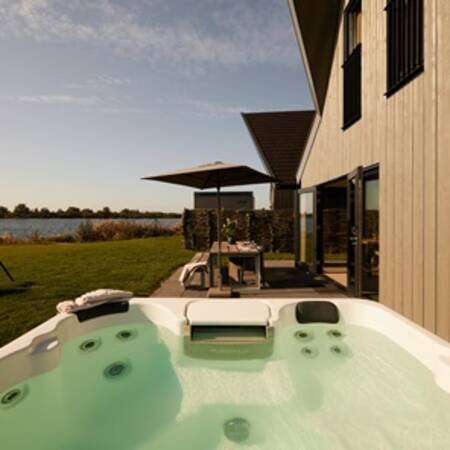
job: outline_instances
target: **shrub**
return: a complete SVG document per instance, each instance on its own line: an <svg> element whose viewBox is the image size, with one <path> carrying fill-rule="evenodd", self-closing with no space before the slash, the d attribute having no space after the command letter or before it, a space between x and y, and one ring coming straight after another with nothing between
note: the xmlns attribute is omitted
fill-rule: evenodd
<svg viewBox="0 0 450 450"><path fill-rule="evenodd" d="M20 238L9 235L0 236L0 245L12 245L24 243L42 244L49 243L62 243L125 240L163 236L172 236L181 232L181 225L176 225L169 227L163 227L156 223L148 224L126 221L117 221L111 220L94 223L90 221L84 222L80 224L75 234L66 234L44 237L35 232L27 238Z"/></svg>
<svg viewBox="0 0 450 450"><path fill-rule="evenodd" d="M174 235L177 234L181 234L182 230L183 230L181 222L177 224L173 225L169 228Z"/></svg>
<svg viewBox="0 0 450 450"><path fill-rule="evenodd" d="M85 222L80 224L76 232L76 236L78 241L85 242L89 242L97 240L96 237L96 233L94 229L92 222L88 221Z"/></svg>
<svg viewBox="0 0 450 450"><path fill-rule="evenodd" d="M141 224L136 222L122 221L104 221L93 224L88 222L81 224L77 232L77 237L81 242L96 241L125 240L161 236L169 236L177 233L178 229L174 227L168 228L164 228L157 224Z"/></svg>
<svg viewBox="0 0 450 450"><path fill-rule="evenodd" d="M5 234L5 235L0 236L0 244L3 245L14 245L20 243L20 239L14 236L9 234Z"/></svg>

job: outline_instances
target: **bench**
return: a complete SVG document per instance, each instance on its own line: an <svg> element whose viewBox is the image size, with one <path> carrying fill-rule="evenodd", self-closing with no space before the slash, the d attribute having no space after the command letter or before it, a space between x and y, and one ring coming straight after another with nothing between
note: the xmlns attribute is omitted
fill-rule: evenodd
<svg viewBox="0 0 450 450"><path fill-rule="evenodd" d="M240 285L244 285L244 273L245 269L244 265L245 263L244 258L234 257L230 257L228 264L228 274L231 281Z"/></svg>

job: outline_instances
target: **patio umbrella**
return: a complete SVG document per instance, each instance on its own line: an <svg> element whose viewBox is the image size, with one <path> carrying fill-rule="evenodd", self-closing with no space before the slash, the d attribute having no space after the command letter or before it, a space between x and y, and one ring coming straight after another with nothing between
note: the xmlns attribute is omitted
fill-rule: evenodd
<svg viewBox="0 0 450 450"><path fill-rule="evenodd" d="M195 188L203 190L213 188L217 189L217 235L219 244L218 255L219 277L219 289L222 285L221 270L221 224L222 220L220 190L224 187L266 183L272 183L277 181L275 178L244 165L230 164L219 162L206 164L191 168L176 171L155 176L145 177L142 179L171 183Z"/></svg>

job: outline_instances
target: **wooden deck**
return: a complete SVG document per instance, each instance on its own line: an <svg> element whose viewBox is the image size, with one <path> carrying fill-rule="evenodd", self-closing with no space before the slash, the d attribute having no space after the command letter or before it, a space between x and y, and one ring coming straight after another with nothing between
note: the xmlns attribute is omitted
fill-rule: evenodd
<svg viewBox="0 0 450 450"><path fill-rule="evenodd" d="M245 287L232 289L238 293L241 298L292 298L347 297L345 291L339 288L334 284L321 277L314 277L302 270L295 267L293 261L279 260L269 260L265 262L265 272L266 284L264 288L259 290L253 287ZM152 297L169 298L206 298L208 289L201 289L199 277L194 279L190 288L184 289L179 282L178 278L181 272L181 267L166 280L162 284L152 295Z"/></svg>

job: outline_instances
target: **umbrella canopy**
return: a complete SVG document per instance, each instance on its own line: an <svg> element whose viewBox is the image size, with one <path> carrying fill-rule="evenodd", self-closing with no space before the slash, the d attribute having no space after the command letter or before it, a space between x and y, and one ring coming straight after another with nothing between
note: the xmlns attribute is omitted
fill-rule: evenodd
<svg viewBox="0 0 450 450"><path fill-rule="evenodd" d="M220 274L221 268L221 206L220 189L223 187L277 182L275 178L244 165L230 164L218 162L202 165L192 168L184 169L155 176L145 177L143 179L163 182L191 187L203 190L204 189L217 188L217 233L219 245L218 254L219 280L219 288L222 288L222 279Z"/></svg>
<svg viewBox="0 0 450 450"><path fill-rule="evenodd" d="M270 176L244 165L230 164L219 162L206 164L191 168L179 170L169 173L142 178L145 180L152 180L187 186L200 189L219 188L224 187L277 182L277 180Z"/></svg>

